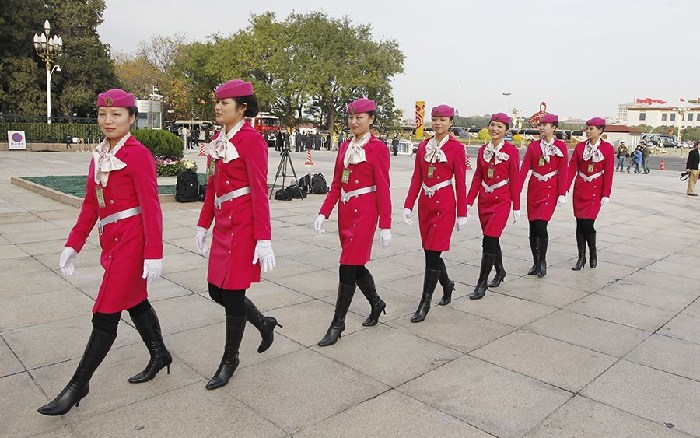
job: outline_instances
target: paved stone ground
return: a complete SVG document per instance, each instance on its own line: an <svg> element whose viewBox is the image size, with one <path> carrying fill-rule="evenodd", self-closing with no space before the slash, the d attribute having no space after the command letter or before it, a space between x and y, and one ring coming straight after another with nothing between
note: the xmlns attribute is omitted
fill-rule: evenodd
<svg viewBox="0 0 700 438"><path fill-rule="evenodd" d="M576 252L571 202L557 212L550 225L549 274L541 280L524 275L531 264L526 220L509 225L502 239L507 280L479 302L466 299L478 277L481 235L477 220L471 220L467 229L454 235L452 251L443 254L457 287L452 305L433 308L425 322L412 325L408 319L418 304L424 264L417 227L405 226L399 218L414 159L392 156L393 242L387 250L375 245L370 268L389 307L378 326L364 329L360 324L370 309L361 294L356 295L342 340L333 347L316 347L332 317L337 281L338 245L335 214L319 236L311 227L323 197L271 203L277 269L248 292L258 306L283 324L270 351L260 355L255 351L260 337L250 325L243 340L241 366L227 387L209 393L203 385L216 368L224 345L223 311L206 296L206 259L196 254L192 237L200 204L164 203L165 275L151 287L150 297L159 315L167 344L174 357L172 370L143 385L129 385L126 378L144 367L148 355L126 313L115 346L93 378L90 395L66 416L55 418L38 415L35 409L55 396L72 376L90 331L90 310L101 276L96 235L77 258L76 274L65 278L57 268L58 256L78 210L10 185L9 176L82 174L90 156L79 153L31 153L17 151L0 153L0 257L4 269L0 271L0 436L351 436L652 437L700 436L700 200L685 196L685 184L678 181L677 172L655 172L650 175L616 174L612 198L598 219L599 268L570 271ZM317 152L313 168L304 167L304 154L292 154L298 173L321 171L330 178L334 152ZM277 168L278 156L271 151L270 183Z"/></svg>

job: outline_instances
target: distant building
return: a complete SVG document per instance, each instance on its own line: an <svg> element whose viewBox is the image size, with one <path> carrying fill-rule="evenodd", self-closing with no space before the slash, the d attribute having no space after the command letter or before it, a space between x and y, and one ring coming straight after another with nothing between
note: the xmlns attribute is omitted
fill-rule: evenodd
<svg viewBox="0 0 700 438"><path fill-rule="evenodd" d="M622 124L608 124L603 135L606 136L606 141L612 144L616 147L619 146L620 142L624 142L628 147L635 148L640 142L642 133L638 130Z"/></svg>
<svg viewBox="0 0 700 438"><path fill-rule="evenodd" d="M643 104L635 103L628 103L619 105L618 114L619 123L634 126L643 124L648 125L654 128L661 126L670 126L687 128L690 127L700 127L700 105L696 104L692 104L689 106L675 106L664 103Z"/></svg>

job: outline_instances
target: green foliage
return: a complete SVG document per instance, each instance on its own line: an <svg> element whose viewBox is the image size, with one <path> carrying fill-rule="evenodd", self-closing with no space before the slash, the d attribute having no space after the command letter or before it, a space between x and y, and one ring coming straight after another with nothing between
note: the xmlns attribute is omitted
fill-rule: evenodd
<svg viewBox="0 0 700 438"><path fill-rule="evenodd" d="M132 135L140 142L146 146L150 150L154 157L170 158L176 160L182 159L184 155L183 144L179 137L167 131L161 130L141 129L131 130Z"/></svg>
<svg viewBox="0 0 700 438"><path fill-rule="evenodd" d="M182 160L176 161L168 159L156 159L156 166L157 176L168 177L177 176L179 172L184 171L191 171L196 173L197 169L197 166L195 162L190 160Z"/></svg>
<svg viewBox="0 0 700 438"><path fill-rule="evenodd" d="M454 125L468 129L472 127L484 127L488 126L490 118L489 114L481 116L472 116L464 117L457 115L454 118Z"/></svg>
<svg viewBox="0 0 700 438"><path fill-rule="evenodd" d="M692 128L687 128L682 131L682 140L685 141L700 141L700 127L694 127Z"/></svg>
<svg viewBox="0 0 700 438"><path fill-rule="evenodd" d="M483 128L479 131L478 135L478 139L485 142L491 140L491 138L487 128Z"/></svg>
<svg viewBox="0 0 700 438"><path fill-rule="evenodd" d="M4 121L0 123L0 133L5 133L10 130L25 131L28 143L63 143L66 136L88 139L92 139L101 138L102 134L97 124L61 123L53 123L49 125L45 123L26 123L8 122Z"/></svg>

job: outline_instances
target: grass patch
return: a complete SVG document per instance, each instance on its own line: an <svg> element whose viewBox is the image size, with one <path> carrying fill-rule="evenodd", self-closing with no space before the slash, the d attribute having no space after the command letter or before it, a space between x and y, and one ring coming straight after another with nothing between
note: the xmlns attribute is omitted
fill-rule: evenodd
<svg viewBox="0 0 700 438"><path fill-rule="evenodd" d="M44 177L21 177L24 179L43 186L57 191L63 193L75 196L84 199L85 193L86 176L46 176ZM174 195L176 190L176 185L160 185L158 189L160 195ZM198 177L200 184L206 183L206 175L202 173L198 173Z"/></svg>

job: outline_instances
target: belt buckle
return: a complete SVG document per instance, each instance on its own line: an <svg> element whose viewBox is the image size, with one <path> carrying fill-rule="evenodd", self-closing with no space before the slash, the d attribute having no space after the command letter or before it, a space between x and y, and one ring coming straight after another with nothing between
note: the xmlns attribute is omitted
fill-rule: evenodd
<svg viewBox="0 0 700 438"><path fill-rule="evenodd" d="M98 224L98 231L101 236L103 233L104 227L100 221Z"/></svg>

